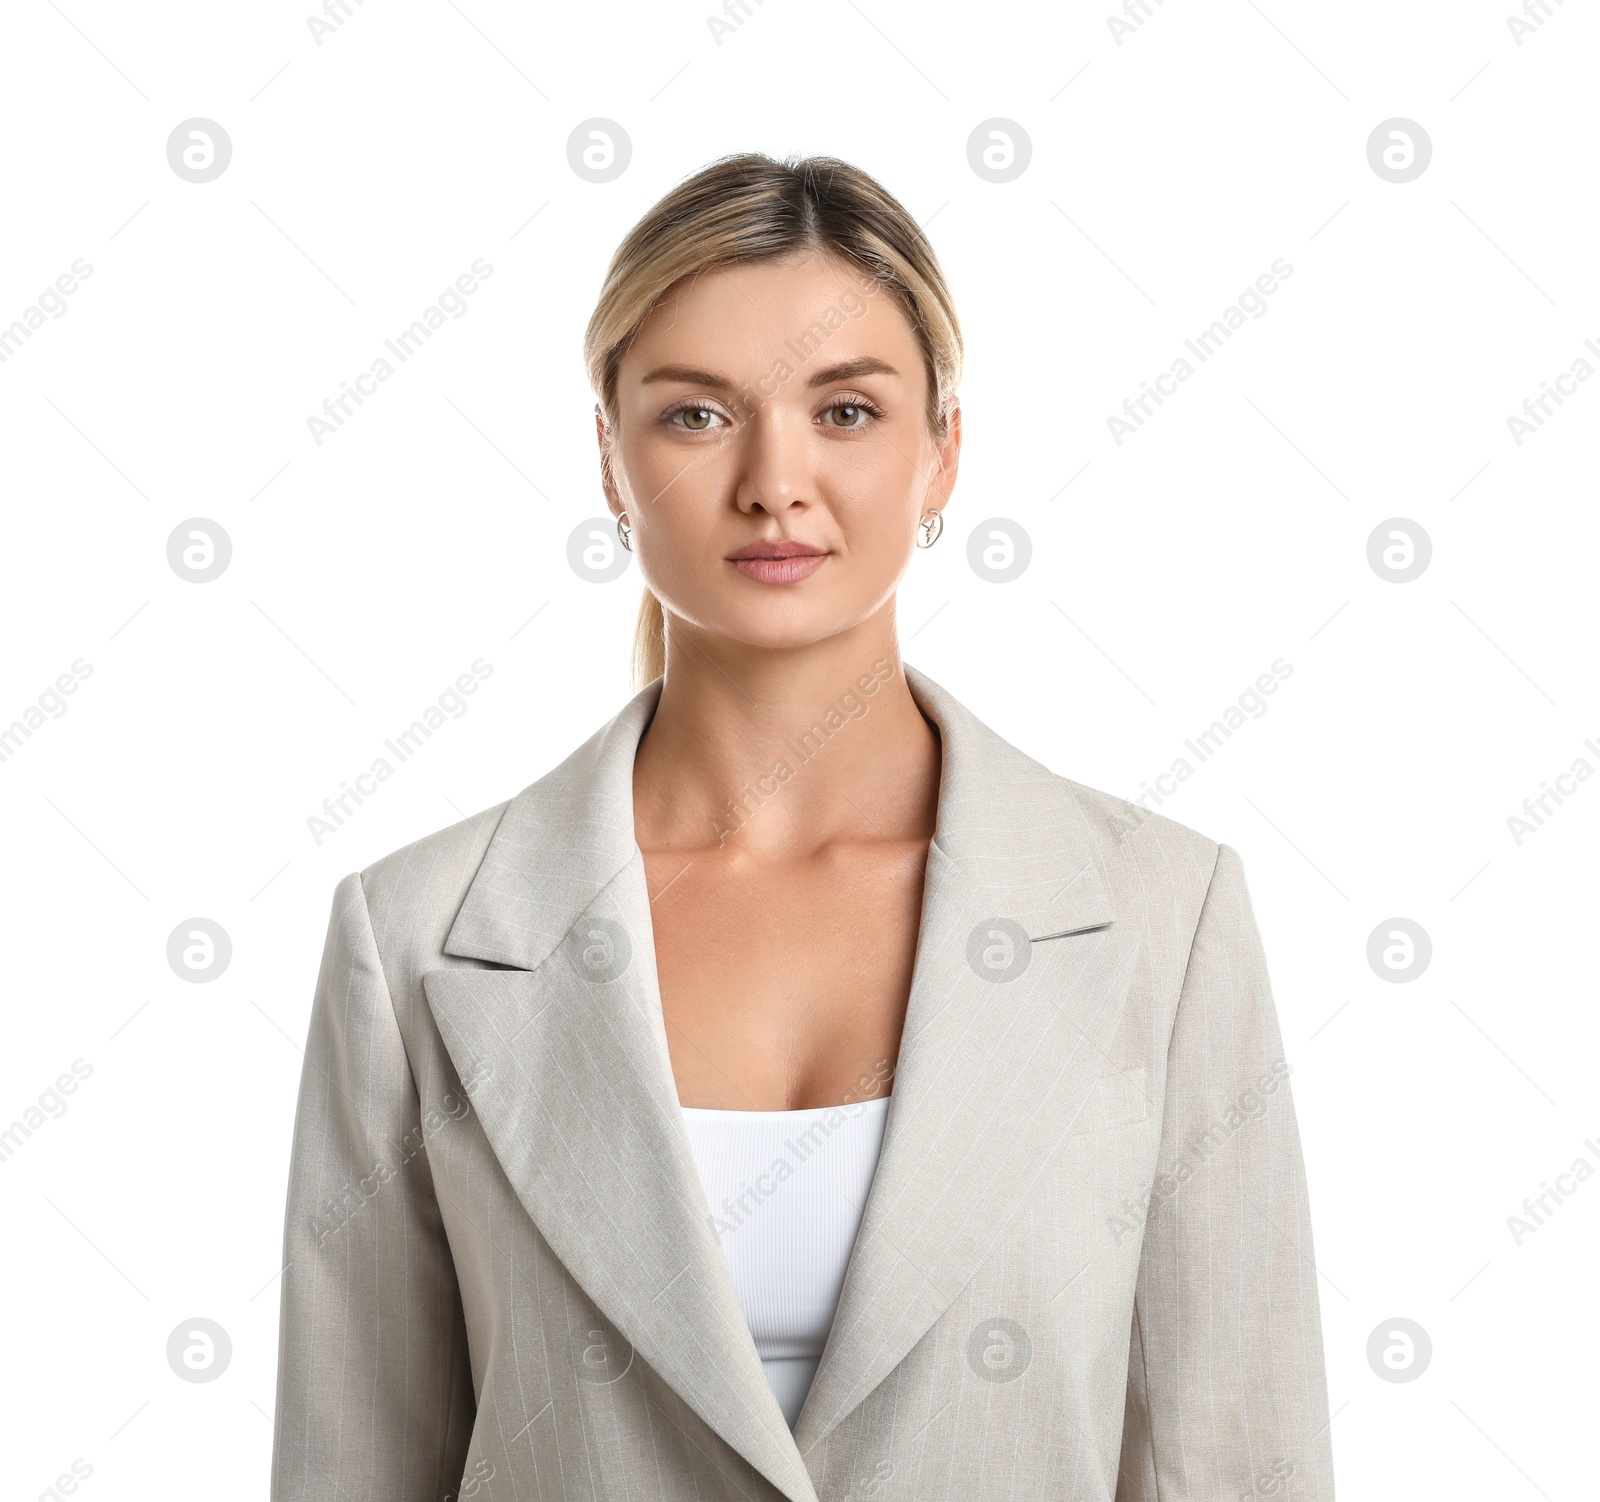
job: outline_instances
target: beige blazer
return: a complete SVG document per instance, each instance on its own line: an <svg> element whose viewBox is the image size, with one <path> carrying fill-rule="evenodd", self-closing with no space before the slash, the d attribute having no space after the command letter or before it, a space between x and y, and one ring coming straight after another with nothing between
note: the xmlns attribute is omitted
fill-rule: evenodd
<svg viewBox="0 0 1600 1502"><path fill-rule="evenodd" d="M924 675L906 670L913 695L942 737L943 769L911 994L880 1161L821 1364L792 1434L763 1376L686 1142L660 1009L645 872L632 823L632 761L660 689L647 688L559 767L506 803L398 851L339 883L310 1025L290 1170L272 1497L279 1502L438 1502L459 1497L539 1502L842 1502L846 1500L1115 1502L1333 1497L1319 1304L1302 1158L1266 966L1238 854L1177 823L1056 775L1009 745Z"/></svg>

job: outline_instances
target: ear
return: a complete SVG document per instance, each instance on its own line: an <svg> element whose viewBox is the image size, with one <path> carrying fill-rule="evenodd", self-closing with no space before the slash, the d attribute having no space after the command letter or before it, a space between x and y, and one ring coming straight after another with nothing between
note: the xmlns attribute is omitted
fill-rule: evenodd
<svg viewBox="0 0 1600 1502"><path fill-rule="evenodd" d="M625 508L619 494L612 465L611 434L601 405L597 403L595 407L595 419L600 458L601 483L608 507L613 516L619 516Z"/></svg>
<svg viewBox="0 0 1600 1502"><path fill-rule="evenodd" d="M943 510L950 501L957 478L962 438L962 415L958 399L951 402L945 438L934 441L935 465L929 476L929 485L924 509Z"/></svg>

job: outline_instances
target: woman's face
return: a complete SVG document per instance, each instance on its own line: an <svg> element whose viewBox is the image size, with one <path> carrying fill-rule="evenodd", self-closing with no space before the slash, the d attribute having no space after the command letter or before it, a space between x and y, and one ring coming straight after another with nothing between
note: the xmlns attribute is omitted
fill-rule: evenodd
<svg viewBox="0 0 1600 1502"><path fill-rule="evenodd" d="M833 256L808 257L727 268L683 281L658 303L620 363L609 501L613 512L626 511L641 572L667 612L709 633L758 648L798 648L853 628L886 607L909 561L922 514L945 506L954 483L960 443L959 412L952 414L949 438L936 442L927 425L928 378L920 345L894 297L864 271Z"/></svg>

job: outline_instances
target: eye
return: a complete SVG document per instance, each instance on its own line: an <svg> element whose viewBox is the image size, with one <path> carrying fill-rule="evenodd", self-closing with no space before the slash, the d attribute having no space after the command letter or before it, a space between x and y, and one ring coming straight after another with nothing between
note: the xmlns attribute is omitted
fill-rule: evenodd
<svg viewBox="0 0 1600 1502"><path fill-rule="evenodd" d="M824 412L825 425L848 431L861 429L885 415L881 408L861 397L852 396L831 402Z"/></svg>
<svg viewBox="0 0 1600 1502"><path fill-rule="evenodd" d="M719 423L727 421L722 414L705 403L691 400L668 410L663 417L664 421L685 431L698 432L708 431Z"/></svg>

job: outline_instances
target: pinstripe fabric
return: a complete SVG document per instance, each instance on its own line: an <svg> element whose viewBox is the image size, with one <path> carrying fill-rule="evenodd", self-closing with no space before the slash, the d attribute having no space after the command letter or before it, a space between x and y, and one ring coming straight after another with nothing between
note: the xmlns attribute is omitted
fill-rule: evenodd
<svg viewBox="0 0 1600 1502"><path fill-rule="evenodd" d="M792 1434L762 1373L688 1146L661 1018L643 865L632 831L631 761L659 690L647 688L565 763L510 801L393 854L339 884L313 1008L290 1170L273 1485L274 1502L613 1499L1065 1499L1098 1502L1333 1496L1317 1292L1302 1159L1267 971L1238 855L1189 829L1053 774L997 737L933 682L908 668L912 693L942 735L943 773L910 1000L879 1161L827 1344Z"/></svg>

